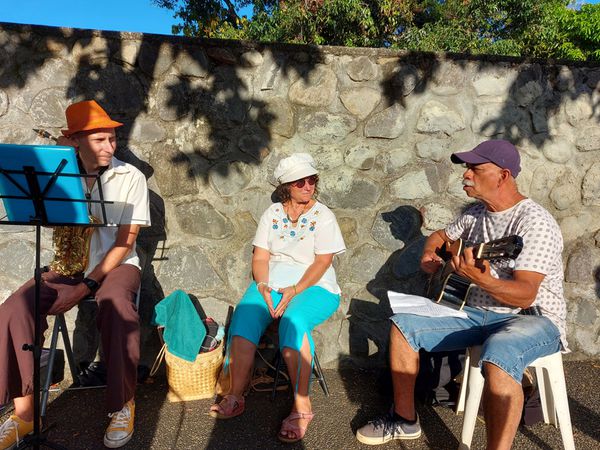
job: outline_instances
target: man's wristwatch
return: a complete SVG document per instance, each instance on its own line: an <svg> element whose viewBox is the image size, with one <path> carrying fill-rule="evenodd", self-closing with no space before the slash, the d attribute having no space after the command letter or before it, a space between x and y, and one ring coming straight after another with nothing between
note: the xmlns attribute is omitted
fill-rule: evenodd
<svg viewBox="0 0 600 450"><path fill-rule="evenodd" d="M84 283L90 290L93 295L98 289L99 289L100 285L98 282L90 278L85 277L87 278L83 278L82 283Z"/></svg>

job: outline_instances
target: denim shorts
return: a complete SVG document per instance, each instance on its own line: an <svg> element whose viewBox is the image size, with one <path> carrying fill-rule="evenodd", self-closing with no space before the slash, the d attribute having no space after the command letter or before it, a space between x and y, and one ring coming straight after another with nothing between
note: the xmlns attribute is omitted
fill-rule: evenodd
<svg viewBox="0 0 600 450"><path fill-rule="evenodd" d="M407 314L396 314L390 318L416 352L422 349L432 352L458 350L473 346L482 346L480 365L484 362L492 363L507 373L520 384L526 366L538 358L555 353L561 349L560 332L548 317L519 315L508 313L498 313L466 306L462 309L467 313L468 318L445 317L434 318Z"/></svg>

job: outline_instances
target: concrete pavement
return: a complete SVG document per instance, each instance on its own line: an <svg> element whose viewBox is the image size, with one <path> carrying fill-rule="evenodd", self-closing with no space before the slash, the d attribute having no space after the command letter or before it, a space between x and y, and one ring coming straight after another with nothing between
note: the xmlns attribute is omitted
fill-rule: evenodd
<svg viewBox="0 0 600 450"><path fill-rule="evenodd" d="M379 377L376 371L365 371L349 368L325 370L331 393L331 397L325 397L317 382L312 385L313 409L316 415L302 443L287 445L280 443L276 436L282 419L288 414L291 402L289 391L280 392L274 403L270 401L270 394L253 392L247 398L246 413L236 418L220 422L207 415L211 400L182 403L169 403L166 399L167 388L164 376L157 377L153 383L139 386L137 396L136 430L133 438L125 449L361 449L373 448L358 443L354 436L356 429L389 407L389 397L382 386L378 386ZM71 449L103 449L102 438L108 419L103 412L104 393L102 389L63 392L55 396L48 409L48 422L55 424L48 434L50 439ZM565 362L570 404L576 447L585 450L600 449L600 361ZM394 441L378 447L384 449L456 449L463 419L450 409L439 407L419 407L423 436L413 441ZM550 425L538 424L530 427L521 427L514 442L514 449L562 449L560 432ZM478 422L473 440L473 449L484 448L485 434L483 423Z"/></svg>

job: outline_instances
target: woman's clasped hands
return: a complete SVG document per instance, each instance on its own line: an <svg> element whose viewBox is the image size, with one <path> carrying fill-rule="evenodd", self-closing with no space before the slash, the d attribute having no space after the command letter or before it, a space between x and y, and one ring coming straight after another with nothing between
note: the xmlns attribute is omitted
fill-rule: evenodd
<svg viewBox="0 0 600 450"><path fill-rule="evenodd" d="M258 283L258 289L268 307L271 316L275 319L280 318L284 313L292 298L298 293L295 285L290 286L276 290L275 290L262 281L261 283ZM280 299L276 306L274 306L274 299L279 299Z"/></svg>

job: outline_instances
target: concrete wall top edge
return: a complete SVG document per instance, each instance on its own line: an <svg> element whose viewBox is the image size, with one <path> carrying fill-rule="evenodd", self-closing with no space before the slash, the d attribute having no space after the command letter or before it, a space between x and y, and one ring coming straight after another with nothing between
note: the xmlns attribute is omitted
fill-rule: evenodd
<svg viewBox="0 0 600 450"><path fill-rule="evenodd" d="M203 47L211 47L215 46L233 48L237 50L260 50L268 48L275 50L289 52L296 52L301 51L306 53L319 54L382 57L396 57L410 60L419 59L446 60L462 60L499 63L503 62L518 65L527 65L538 64L544 66L563 66L589 68L600 68L600 62L559 60L498 55L476 55L465 53L422 52L381 48L357 47L325 46L298 44L273 43L218 39L196 38L182 36L120 31L110 31L22 24L5 22L0 22L0 30L17 31L30 31L40 35L81 38L93 36L100 36L110 39L137 40L142 39L152 42L158 41L163 42L168 41L174 44L181 44L188 45L199 44Z"/></svg>

